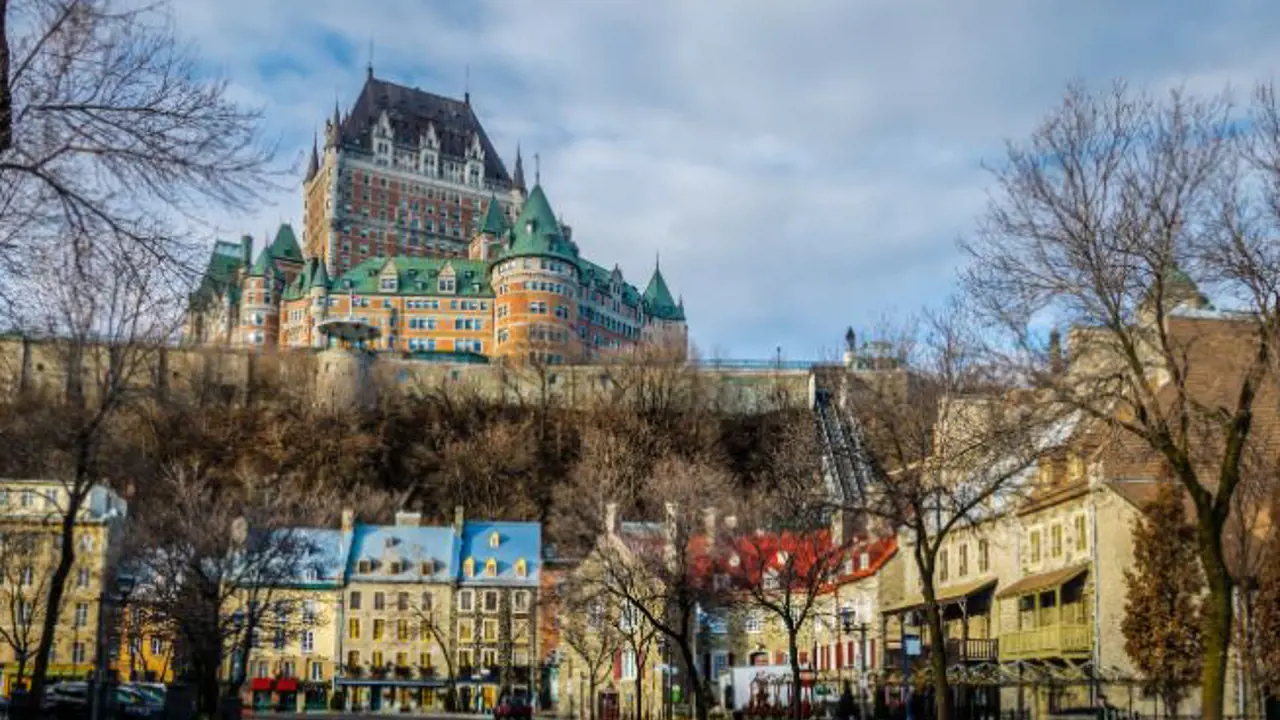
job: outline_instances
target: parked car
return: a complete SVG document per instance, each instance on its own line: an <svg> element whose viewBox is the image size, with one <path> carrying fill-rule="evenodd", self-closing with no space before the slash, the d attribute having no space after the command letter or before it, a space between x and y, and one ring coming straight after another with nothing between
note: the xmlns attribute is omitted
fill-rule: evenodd
<svg viewBox="0 0 1280 720"><path fill-rule="evenodd" d="M41 702L41 708L45 714L59 720L75 720L88 716L89 704L88 683L72 681L55 683L46 687Z"/></svg>
<svg viewBox="0 0 1280 720"><path fill-rule="evenodd" d="M527 699L521 696L510 696L502 699L494 709L494 720L527 720L532 717L532 708Z"/></svg>

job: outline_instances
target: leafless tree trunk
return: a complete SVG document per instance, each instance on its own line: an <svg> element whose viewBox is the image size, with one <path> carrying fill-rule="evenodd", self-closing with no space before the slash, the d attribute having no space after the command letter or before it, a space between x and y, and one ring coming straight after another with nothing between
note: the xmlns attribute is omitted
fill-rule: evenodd
<svg viewBox="0 0 1280 720"><path fill-rule="evenodd" d="M1204 717L1219 720L1223 714L1227 657L1233 629L1233 579L1223 541L1234 495L1242 479L1242 459L1254 442L1255 415L1276 412L1274 370L1280 277L1275 241L1276 176L1267 144L1267 119L1277 117L1269 90L1260 91L1250 132L1242 132L1229 97L1197 98L1179 90L1157 99L1119 84L1098 94L1076 85L1027 139L1011 143L998 168L991 203L976 235L962 244L973 260L964 278L967 291L989 326L1003 333L992 342L992 355L1006 373L1026 378L1054 400L1115 431L1122 455L1136 471L1154 477L1166 471L1186 488L1196 508L1197 542L1209 590L1201 694ZM1072 326L1069 370L1053 371L1045 342L1044 323ZM1238 304L1232 311L1216 310L1202 290Z"/></svg>

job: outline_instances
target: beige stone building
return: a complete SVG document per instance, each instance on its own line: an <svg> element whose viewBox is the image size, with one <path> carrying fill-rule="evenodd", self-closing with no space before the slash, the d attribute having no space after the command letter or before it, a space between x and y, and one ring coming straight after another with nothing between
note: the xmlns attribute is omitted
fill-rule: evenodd
<svg viewBox="0 0 1280 720"><path fill-rule="evenodd" d="M0 479L0 691L7 696L30 675L45 621L48 592L61 547L61 523L68 501L68 489L57 480ZM114 613L115 569L127 503L107 487L91 487L75 520L76 559L66 583L63 602L58 611L57 629L47 674L50 678L83 679L94 670L100 648L110 647Z"/></svg>

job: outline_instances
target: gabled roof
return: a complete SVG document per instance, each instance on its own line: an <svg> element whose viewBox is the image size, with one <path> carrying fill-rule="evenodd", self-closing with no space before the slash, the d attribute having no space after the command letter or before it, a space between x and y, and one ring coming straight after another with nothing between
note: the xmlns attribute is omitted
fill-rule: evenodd
<svg viewBox="0 0 1280 720"><path fill-rule="evenodd" d="M279 272L270 253L270 248L263 248L260 252L251 269L249 275L255 277L273 276Z"/></svg>
<svg viewBox="0 0 1280 720"><path fill-rule="evenodd" d="M442 154L460 158L465 156L474 136L478 135L484 154L485 180L510 185L511 179L497 152L469 103L385 81L369 75L349 115L341 122L340 135L342 145L371 152L371 131L385 110L398 142L415 146L430 126L434 128Z"/></svg>
<svg viewBox="0 0 1280 720"><path fill-rule="evenodd" d="M234 301L238 299L239 287L235 278L242 268L241 255L241 246L237 243L222 241L216 241L207 266L199 286L191 298L192 304L198 308L219 297L228 296Z"/></svg>
<svg viewBox="0 0 1280 720"><path fill-rule="evenodd" d="M532 522L510 522L466 521L463 528L459 564L459 581L465 585L518 585L537 586L542 554L540 524ZM496 561L496 576L485 575L486 562L491 559ZM473 561L474 575L468 578L463 570L469 558ZM517 565L521 560L525 565L525 573L522 578L517 571ZM492 546L492 539L496 533L498 543L496 548Z"/></svg>
<svg viewBox="0 0 1280 720"><path fill-rule="evenodd" d="M444 297L488 298L493 297L493 290L489 282L488 265L483 261L454 258L423 258L399 256L392 258L374 258L361 262L339 277L328 282L331 292L353 292L359 294L391 294L391 290L381 290L382 273L388 263L393 261L397 276L397 295L426 295ZM452 294L439 292L437 283L440 273L447 267L452 267L456 280L456 291Z"/></svg>

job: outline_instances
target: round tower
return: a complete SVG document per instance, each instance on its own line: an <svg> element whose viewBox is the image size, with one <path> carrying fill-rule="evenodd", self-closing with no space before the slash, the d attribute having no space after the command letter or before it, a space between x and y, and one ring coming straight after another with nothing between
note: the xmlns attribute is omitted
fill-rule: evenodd
<svg viewBox="0 0 1280 720"><path fill-rule="evenodd" d="M495 335L495 355L510 358L519 362L567 363L577 361L582 356L582 346L575 330L580 282L579 260L576 249L565 236L540 186L535 185L508 235L508 243L499 253L491 269L491 284L496 295L494 319Z"/></svg>
<svg viewBox="0 0 1280 720"><path fill-rule="evenodd" d="M351 316L326 320L318 324L317 331L325 340L326 347L317 354L316 378L314 403L332 412L368 407L375 401L375 394L371 379L371 368L374 355L366 346L379 336L379 329Z"/></svg>

